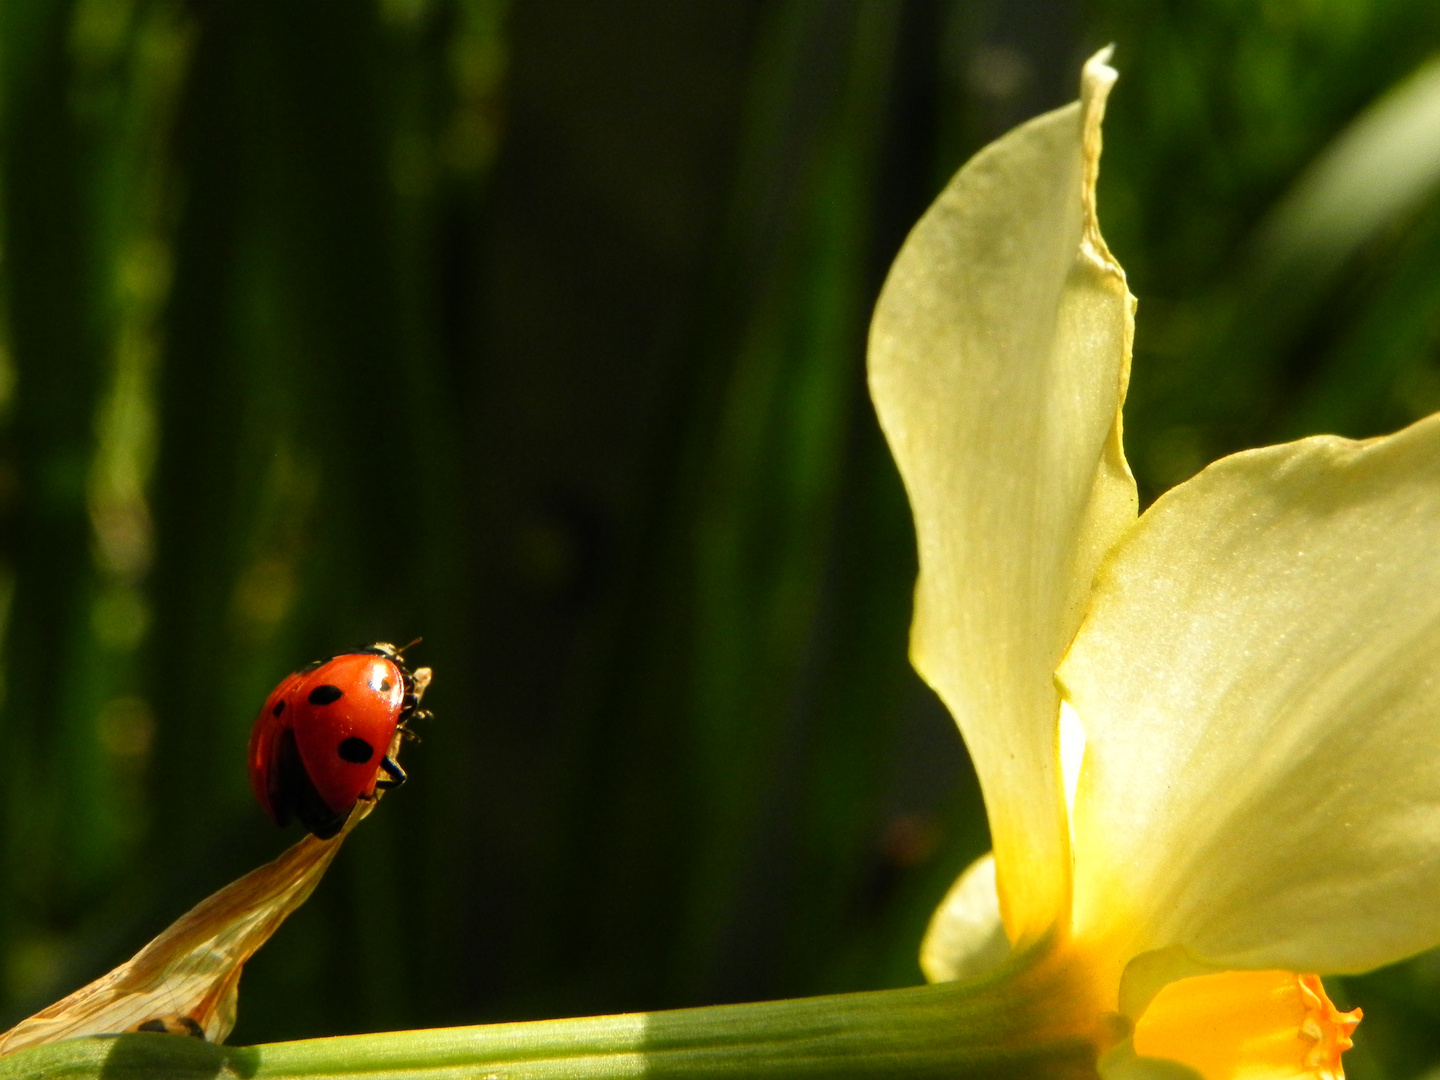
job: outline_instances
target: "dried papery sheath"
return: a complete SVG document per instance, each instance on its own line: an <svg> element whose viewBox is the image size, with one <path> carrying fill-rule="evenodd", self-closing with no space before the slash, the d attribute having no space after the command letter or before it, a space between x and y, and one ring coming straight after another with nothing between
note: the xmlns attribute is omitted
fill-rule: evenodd
<svg viewBox="0 0 1440 1080"><path fill-rule="evenodd" d="M235 1024L239 980L244 964L309 896L338 851L345 836L374 805L361 802L338 837L325 842L308 835L275 860L238 879L194 907L121 966L20 1023L0 1037L0 1056L40 1044L83 1036L139 1030L176 1030L187 1028L213 1042L223 1041Z"/></svg>
<svg viewBox="0 0 1440 1080"><path fill-rule="evenodd" d="M275 860L247 874L198 904L121 966L20 1023L0 1036L0 1056L43 1044L84 1036L143 1031L195 1036L221 1043L235 1026L238 986L244 964L311 894L351 830L374 808L379 792L357 803L339 833L329 840L308 835ZM414 671L414 692L418 701L431 681L431 670L423 667ZM403 740L397 730L387 751L396 758Z"/></svg>

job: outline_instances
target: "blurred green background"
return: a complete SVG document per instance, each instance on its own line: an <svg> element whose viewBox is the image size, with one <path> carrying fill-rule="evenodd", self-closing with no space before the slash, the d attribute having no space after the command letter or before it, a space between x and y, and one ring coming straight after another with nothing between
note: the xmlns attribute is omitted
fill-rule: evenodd
<svg viewBox="0 0 1440 1080"><path fill-rule="evenodd" d="M1223 452L1321 430L1375 435L1440 407L1440 76L1424 65L1440 47L1440 9L1430 0L632 0L601 4L569 0L5 0L0 10L3 357L0 361L0 612L4 612L0 836L0 1022L15 1020L119 962L197 899L291 843L251 803L243 756L251 720L271 685L302 662L368 641L426 639L410 655L436 669L432 722L405 757L413 781L357 832L312 900L249 966L235 1041L743 1000L917 982L916 945L931 907L987 839L976 786L953 726L904 660L914 544L905 502L864 393L863 344L869 307L904 232L967 154L1014 123L1072 97L1082 57L1111 40L1122 75L1107 122L1101 217L1142 305L1126 442L1147 500ZM1350 1075L1407 1079L1440 1062L1440 955L1335 986L1367 1012Z"/></svg>

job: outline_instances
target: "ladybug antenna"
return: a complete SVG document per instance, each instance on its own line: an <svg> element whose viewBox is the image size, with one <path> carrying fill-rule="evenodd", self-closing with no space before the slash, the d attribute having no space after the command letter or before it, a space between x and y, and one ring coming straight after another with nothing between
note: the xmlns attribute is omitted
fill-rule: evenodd
<svg viewBox="0 0 1440 1080"><path fill-rule="evenodd" d="M402 656L407 650L424 641L423 637L417 637L404 646L396 649L396 654Z"/></svg>

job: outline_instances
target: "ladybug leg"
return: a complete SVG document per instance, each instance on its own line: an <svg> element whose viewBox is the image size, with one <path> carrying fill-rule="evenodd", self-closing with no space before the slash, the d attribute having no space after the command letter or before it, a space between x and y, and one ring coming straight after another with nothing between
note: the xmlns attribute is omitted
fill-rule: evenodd
<svg viewBox="0 0 1440 1080"><path fill-rule="evenodd" d="M380 767L386 773L386 778L377 780L375 786L377 790L390 790L403 785L407 778L407 774L394 759L387 755L382 759Z"/></svg>
<svg viewBox="0 0 1440 1080"><path fill-rule="evenodd" d="M428 721L433 719L433 715L427 710L414 710L404 717L397 727L397 733L403 742L421 742L421 738L411 725L415 721Z"/></svg>

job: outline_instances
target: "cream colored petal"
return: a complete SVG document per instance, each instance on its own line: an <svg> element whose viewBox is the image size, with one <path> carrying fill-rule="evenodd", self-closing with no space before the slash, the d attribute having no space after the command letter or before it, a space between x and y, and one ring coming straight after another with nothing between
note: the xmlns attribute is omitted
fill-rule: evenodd
<svg viewBox="0 0 1440 1080"><path fill-rule="evenodd" d="M1133 306L1122 271L1104 247L1092 209L1104 100L1116 75L1101 55L1085 65L1081 102L1035 119L984 149L959 172L907 239L879 298L870 337L870 385L877 410L909 494L916 524L920 567L911 650L916 668L941 696L960 725L984 788L1007 928L1013 939L1042 933L1068 903L1067 830L1056 757L1058 700L1051 676L1079 621L1097 561L1134 517L1135 493L1120 445L1119 412L1128 375Z"/></svg>
<svg viewBox="0 0 1440 1080"><path fill-rule="evenodd" d="M931 919L921 947L920 964L927 979L932 982L942 982L981 975L999 965L1011 950L1000 915L993 855L987 853L968 867L952 886Z"/></svg>
<svg viewBox="0 0 1440 1080"><path fill-rule="evenodd" d="M1118 547L1097 580L1094 604L1059 675L1089 737L1075 812L1075 924L1078 938L1112 938L1135 951L1178 944L1202 961L1226 967L1341 973L1368 969L1440 943L1440 422L1437 415L1390 437L1363 443L1324 437L1227 457L1158 501Z"/></svg>

